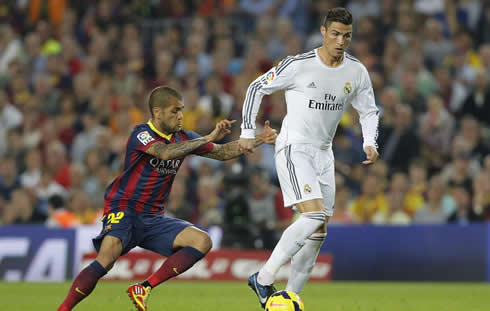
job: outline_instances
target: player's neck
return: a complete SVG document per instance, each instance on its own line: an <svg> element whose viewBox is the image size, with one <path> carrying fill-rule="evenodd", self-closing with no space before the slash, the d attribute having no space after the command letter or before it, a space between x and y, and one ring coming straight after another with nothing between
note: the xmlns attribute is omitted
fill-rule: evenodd
<svg viewBox="0 0 490 311"><path fill-rule="evenodd" d="M159 122L157 122L153 119L151 118L149 121L149 122L155 131L156 130L158 134L163 134L163 136L171 136L172 134L173 133L169 133L163 129L159 126Z"/></svg>
<svg viewBox="0 0 490 311"><path fill-rule="evenodd" d="M327 50L324 46L322 46L318 49L318 53L322 62L327 66L330 67L336 67L342 64L344 56L343 55L336 57L329 55L329 54Z"/></svg>

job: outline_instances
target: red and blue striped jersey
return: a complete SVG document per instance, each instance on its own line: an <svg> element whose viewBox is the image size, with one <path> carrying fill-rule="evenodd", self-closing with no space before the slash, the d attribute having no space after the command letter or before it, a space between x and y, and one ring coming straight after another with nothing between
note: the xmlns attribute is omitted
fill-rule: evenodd
<svg viewBox="0 0 490 311"><path fill-rule="evenodd" d="M136 126L128 139L123 172L107 187L104 198L104 215L112 211L122 211L127 209L131 209L139 213L145 213L152 214L164 212L164 207L172 186L173 181L179 169L182 165L184 157L178 159L168 160L162 160L144 152L152 145L158 141L170 144L194 139L202 137L195 132L182 130L171 135L166 135L157 130L151 122ZM210 152L213 148L213 143L207 143L191 153L199 155Z"/></svg>

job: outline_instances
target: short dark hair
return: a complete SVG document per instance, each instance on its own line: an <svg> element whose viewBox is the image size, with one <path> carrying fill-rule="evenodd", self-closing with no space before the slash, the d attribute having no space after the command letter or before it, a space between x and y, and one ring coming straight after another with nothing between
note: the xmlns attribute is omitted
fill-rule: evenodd
<svg viewBox="0 0 490 311"><path fill-rule="evenodd" d="M160 86L155 88L151 91L148 99L150 112L153 118L153 108L158 107L165 108L169 104L171 96L181 101L183 96L177 91L167 86Z"/></svg>
<svg viewBox="0 0 490 311"><path fill-rule="evenodd" d="M351 13L346 9L341 7L336 7L338 8L333 8L328 10L327 14L325 17L323 25L326 29L333 22L337 22L341 23L345 25L351 25L353 21Z"/></svg>

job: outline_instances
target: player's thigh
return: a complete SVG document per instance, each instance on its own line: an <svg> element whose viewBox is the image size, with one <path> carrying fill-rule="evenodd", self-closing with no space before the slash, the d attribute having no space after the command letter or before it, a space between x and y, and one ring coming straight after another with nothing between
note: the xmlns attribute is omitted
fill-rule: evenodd
<svg viewBox="0 0 490 311"><path fill-rule="evenodd" d="M193 224L183 220L158 214L152 215L142 215L140 218L144 228L144 232L141 241L137 244L141 247L155 252L167 257L173 254L175 250L174 247L174 242L179 234L184 230Z"/></svg>
<svg viewBox="0 0 490 311"><path fill-rule="evenodd" d="M319 212L324 211L324 203L323 199L315 199L311 200L300 202L295 205L296 206L296 210L301 213L315 212Z"/></svg>
<svg viewBox="0 0 490 311"><path fill-rule="evenodd" d="M120 256L122 252L123 248L122 242L119 238L110 235L106 235L103 239L99 250L96 259L102 266L108 270L111 268L114 263Z"/></svg>
<svg viewBox="0 0 490 311"><path fill-rule="evenodd" d="M335 197L336 188L335 181L335 171L333 158L333 154L329 150L322 158L323 162L321 166L322 168L318 177L320 188L322 193L324 209L328 216L332 216L334 211Z"/></svg>
<svg viewBox="0 0 490 311"><path fill-rule="evenodd" d="M299 203L319 199L323 199L319 183L317 177L314 160L314 155L310 147L303 145L289 145L276 153L276 168L284 200L284 206L293 206Z"/></svg>
<svg viewBox="0 0 490 311"><path fill-rule="evenodd" d="M208 234L204 231L193 226L189 226L180 232L176 237L173 244L174 249L178 249L183 247L190 246L195 248L204 253L207 253L212 247L212 242Z"/></svg>

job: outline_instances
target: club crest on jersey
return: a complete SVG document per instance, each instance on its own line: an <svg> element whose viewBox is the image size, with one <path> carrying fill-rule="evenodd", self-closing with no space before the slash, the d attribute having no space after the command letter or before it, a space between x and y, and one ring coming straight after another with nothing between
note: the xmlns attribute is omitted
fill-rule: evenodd
<svg viewBox="0 0 490 311"><path fill-rule="evenodd" d="M310 194L312 190L309 184L305 184L304 187L304 192L308 194Z"/></svg>
<svg viewBox="0 0 490 311"><path fill-rule="evenodd" d="M351 82L346 82L346 83L344 87L344 93L346 94L350 94L352 91L352 87L350 83Z"/></svg>
<svg viewBox="0 0 490 311"><path fill-rule="evenodd" d="M140 132L137 136L137 139L144 145L146 145L151 142L155 140L150 134L148 131L142 131L144 132Z"/></svg>

